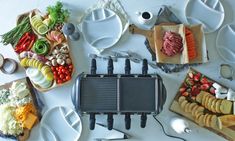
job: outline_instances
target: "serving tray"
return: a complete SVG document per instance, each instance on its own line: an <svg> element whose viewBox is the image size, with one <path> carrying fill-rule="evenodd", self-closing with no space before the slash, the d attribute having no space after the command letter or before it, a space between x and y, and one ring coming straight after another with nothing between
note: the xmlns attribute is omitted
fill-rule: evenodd
<svg viewBox="0 0 235 141"><path fill-rule="evenodd" d="M48 91L59 86L61 86L69 82L70 81L73 74L74 70L74 68L72 60L72 55L69 46L67 38L62 32L61 30L56 30L59 31L61 33L64 38L64 40L60 43L58 43L55 41L50 40L46 35L40 35L35 29L32 25L32 17L35 15L39 15L43 18L45 18L49 15L45 15L41 13L38 9L34 9L34 10L24 13L18 16L17 21L17 25L19 24L22 19L28 16L30 18L30 22L32 29L32 33L34 33L36 35L37 39L43 39L49 43L50 47L50 48L47 54L45 55L39 55L42 56L45 60L41 63L43 63L43 66L47 66L52 70L50 70L53 74L53 78L52 82L50 86L46 88L41 87L33 81L30 79L32 83L33 86L38 90L42 92ZM53 56L53 51L57 50L58 49L62 49L60 48L64 47L68 48L69 52L65 54L67 55L66 59L70 59L71 63L68 65L68 64L61 65L59 64L53 66L51 63L51 61L49 61L51 56ZM62 82L58 82L56 78L60 77L60 75L56 67L62 66L67 67L69 67L69 65L72 66L70 68L69 74L64 74L64 78L65 77L69 76L70 79L66 80L65 80ZM29 57L29 59L32 58L32 54L31 57L30 57L26 55L26 57L22 57L18 52L17 54L19 57L20 62L25 58ZM33 67L31 66L23 66L26 70L29 68ZM33 51L32 47L29 51L30 51L34 54L38 54ZM57 71L57 74L54 73L54 71ZM15 48L14 44L13 46L12 44L13 48ZM49 30L48 33L51 31L53 30Z"/></svg>
<svg viewBox="0 0 235 141"><path fill-rule="evenodd" d="M203 94L208 93L206 94L211 94L210 97L214 97L214 99L219 100L223 100L225 99L221 99L215 98L214 88L215 87L211 86L212 84L216 83L226 89L228 89L227 88L211 79L197 71L191 68L190 69L184 81L177 92L177 93L171 104L169 108L171 111L176 113L182 116L207 129L213 132L218 135L223 137L228 140L234 141L235 137L235 127L233 124L235 121L230 121L231 126L223 126L221 120L216 120L221 118L222 117L227 116L234 117L233 113L225 114L215 112L214 108L208 110L208 108L201 104L196 101L197 94L196 93L203 91ZM204 107L203 114L205 115L212 115L211 118L208 116L210 118L206 118L209 120L206 120L206 124L204 125L195 117L196 115L196 110L189 109L191 108L186 109L182 108L182 101L180 104L180 96L182 100L182 96L190 103L197 103L199 107ZM185 83L191 83L191 74L198 75L196 74L200 75L198 82L194 83L193 87L196 86L198 87L194 88L190 87ZM199 87L202 87L203 83L208 83L210 87L208 89L204 90L200 90ZM212 117L217 121L212 123ZM182 88L186 88L185 93L184 93ZM207 104L209 105L212 106L212 102L211 104ZM204 101L210 103L209 100L208 101ZM213 109L213 112L209 111ZM206 125L211 125L211 127L210 127ZM185 107L187 107L186 105L185 103ZM217 119L215 117L216 115ZM210 90L213 89L214 89L214 90ZM200 109L202 108L197 108Z"/></svg>

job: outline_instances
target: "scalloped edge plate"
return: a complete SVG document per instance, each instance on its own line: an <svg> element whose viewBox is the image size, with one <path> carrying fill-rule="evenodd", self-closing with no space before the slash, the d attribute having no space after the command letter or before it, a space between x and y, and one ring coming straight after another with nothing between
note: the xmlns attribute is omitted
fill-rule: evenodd
<svg viewBox="0 0 235 141"><path fill-rule="evenodd" d="M226 62L235 64L235 48L234 46L235 42L234 37L235 39L235 24L233 23L231 24L227 24L225 25L220 29L216 38L216 48L218 53Z"/></svg>
<svg viewBox="0 0 235 141"><path fill-rule="evenodd" d="M52 141L68 140L70 141L75 140L79 140L80 137L82 132L82 124L80 116L71 108L62 106L57 106L53 108L52 108L47 111L46 111L41 120L40 127L40 133L43 140L47 141L48 139Z"/></svg>
<svg viewBox="0 0 235 141"><path fill-rule="evenodd" d="M90 45L95 48L101 52L105 49L109 48L116 44L119 40L121 38L122 32L122 23L119 16L113 11L109 9L101 8L97 9L96 9L91 12L87 14L83 20L82 25L82 32L85 39L88 43Z"/></svg>
<svg viewBox="0 0 235 141"><path fill-rule="evenodd" d="M225 15L224 10L224 8L222 4L219 0L189 0L189 1L186 6L185 12L186 18L188 24L197 24L199 23L203 25L205 33L211 33L215 31L220 28L224 20Z"/></svg>

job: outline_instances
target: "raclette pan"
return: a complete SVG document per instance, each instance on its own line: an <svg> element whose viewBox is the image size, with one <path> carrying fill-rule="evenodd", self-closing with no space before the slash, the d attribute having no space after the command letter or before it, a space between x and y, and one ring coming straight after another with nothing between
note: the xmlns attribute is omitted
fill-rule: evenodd
<svg viewBox="0 0 235 141"><path fill-rule="evenodd" d="M123 113L127 112L134 113L142 113L144 112L149 113L153 113L158 114L162 109L166 99L166 90L162 82L162 80L159 76L155 77L129 77L118 75L115 77L103 77L103 75L97 76L91 76L83 74L79 74L77 78L75 83L73 87L72 96L72 100L76 110L81 114L86 113Z"/></svg>

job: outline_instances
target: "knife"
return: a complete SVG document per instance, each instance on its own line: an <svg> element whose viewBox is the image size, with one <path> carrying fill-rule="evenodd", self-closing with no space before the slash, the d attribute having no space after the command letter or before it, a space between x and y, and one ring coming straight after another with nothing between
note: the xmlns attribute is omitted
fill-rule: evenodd
<svg viewBox="0 0 235 141"><path fill-rule="evenodd" d="M101 126L100 127L105 129L105 131L106 129L108 133L106 137L96 138L94 139L97 141L106 141L115 140L119 140L130 139L128 138L132 137L124 132L120 131L116 129L110 130L112 131L107 130L107 126L103 124L99 123L96 123L97 126Z"/></svg>

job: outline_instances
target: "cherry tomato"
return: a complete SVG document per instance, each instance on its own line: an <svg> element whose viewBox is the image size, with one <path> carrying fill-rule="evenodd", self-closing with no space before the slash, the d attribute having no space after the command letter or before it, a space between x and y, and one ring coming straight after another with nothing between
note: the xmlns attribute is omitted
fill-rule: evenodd
<svg viewBox="0 0 235 141"><path fill-rule="evenodd" d="M55 72L56 68L52 66L51 68L53 72L54 70Z"/></svg>
<svg viewBox="0 0 235 141"><path fill-rule="evenodd" d="M54 75L54 79L57 80L58 76L56 75Z"/></svg>
<svg viewBox="0 0 235 141"><path fill-rule="evenodd" d="M54 73L52 74L57 75L57 72L55 71L52 72Z"/></svg>
<svg viewBox="0 0 235 141"><path fill-rule="evenodd" d="M73 67L72 63L70 66L69 64L69 68L72 69Z"/></svg>
<svg viewBox="0 0 235 141"><path fill-rule="evenodd" d="M62 79L66 77L62 74L60 74L60 79Z"/></svg>
<svg viewBox="0 0 235 141"><path fill-rule="evenodd" d="M71 73L68 71L66 71L65 74L68 75Z"/></svg>
<svg viewBox="0 0 235 141"><path fill-rule="evenodd" d="M58 79L57 82L59 84L63 83L62 82L62 80Z"/></svg>
<svg viewBox="0 0 235 141"><path fill-rule="evenodd" d="M66 76L66 80L68 81L72 78L70 76Z"/></svg>
<svg viewBox="0 0 235 141"><path fill-rule="evenodd" d="M64 68L60 70L63 71L61 72L65 73L66 69Z"/></svg>
<svg viewBox="0 0 235 141"><path fill-rule="evenodd" d="M59 69L63 69L63 66L59 66Z"/></svg>

